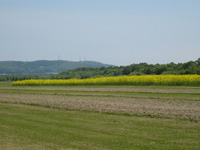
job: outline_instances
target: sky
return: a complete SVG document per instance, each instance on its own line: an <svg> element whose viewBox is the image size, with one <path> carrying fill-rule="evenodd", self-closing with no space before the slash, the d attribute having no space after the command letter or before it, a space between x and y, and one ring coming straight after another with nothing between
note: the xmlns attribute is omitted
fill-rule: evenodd
<svg viewBox="0 0 200 150"><path fill-rule="evenodd" d="M14 60L19 61L52 60L87 61L96 61L108 64L121 66L136 63L146 62L152 64L160 63L161 64L173 62L177 63L197 60L200 56L200 0L0 0L0 61Z"/></svg>

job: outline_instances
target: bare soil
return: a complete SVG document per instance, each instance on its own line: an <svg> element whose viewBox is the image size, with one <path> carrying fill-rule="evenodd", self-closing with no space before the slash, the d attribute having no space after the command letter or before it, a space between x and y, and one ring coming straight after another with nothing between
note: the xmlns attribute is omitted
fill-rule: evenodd
<svg viewBox="0 0 200 150"><path fill-rule="evenodd" d="M14 94L0 93L0 102L17 103L36 104L55 107L65 108L75 110L84 110L101 112L122 113L137 115L146 115L166 117L172 118L191 119L200 122L200 101L175 100L148 99L140 98L113 97L101 97L95 96L97 97L83 96L84 97L78 96L54 95L50 95L28 94ZM86 88L81 88L81 90L85 89L86 90L90 90ZM99 89L104 90L108 89L102 88ZM75 88L76 90L80 90L79 88ZM93 90L97 90L96 88ZM124 88L120 89L121 90Z"/></svg>

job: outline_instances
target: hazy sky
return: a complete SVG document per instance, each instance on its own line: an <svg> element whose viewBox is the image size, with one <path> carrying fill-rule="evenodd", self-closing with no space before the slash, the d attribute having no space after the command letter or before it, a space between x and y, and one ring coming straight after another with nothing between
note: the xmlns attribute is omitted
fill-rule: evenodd
<svg viewBox="0 0 200 150"><path fill-rule="evenodd" d="M200 0L0 0L0 61L11 60L29 61L38 60L57 60L57 59L77 61L82 60L90 60L117 65L127 65L140 62L155 63L186 62L191 60L195 60L200 57Z"/></svg>

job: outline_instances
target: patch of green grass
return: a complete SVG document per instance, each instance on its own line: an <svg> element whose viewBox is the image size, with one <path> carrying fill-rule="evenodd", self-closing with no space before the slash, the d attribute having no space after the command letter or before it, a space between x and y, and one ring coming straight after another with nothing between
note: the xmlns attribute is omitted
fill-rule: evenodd
<svg viewBox="0 0 200 150"><path fill-rule="evenodd" d="M0 87L8 87L12 86L12 82L4 81L0 81Z"/></svg>
<svg viewBox="0 0 200 150"><path fill-rule="evenodd" d="M141 117L135 117L107 114L76 111L64 111L32 106L18 105L4 104L0 103L0 149L78 149L124 149L136 149L143 150L150 149L175 150L179 149L192 150L199 149L200 145L200 128L199 123L196 123L179 120L169 119L147 118Z"/></svg>

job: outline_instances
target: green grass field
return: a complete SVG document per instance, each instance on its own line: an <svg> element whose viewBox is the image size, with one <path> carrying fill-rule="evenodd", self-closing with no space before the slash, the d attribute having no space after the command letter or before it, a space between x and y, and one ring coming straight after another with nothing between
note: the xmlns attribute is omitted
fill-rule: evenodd
<svg viewBox="0 0 200 150"><path fill-rule="evenodd" d="M200 87L169 87L165 86L161 87L156 86L140 87L126 86L114 87L110 86L64 87L22 87L12 86L7 82L0 82L0 149L4 150L49 149L83 149L87 150L104 149L119 149L152 150L156 149L173 150L181 149L188 150L198 150L200 146L200 100L199 95L200 91Z"/></svg>

